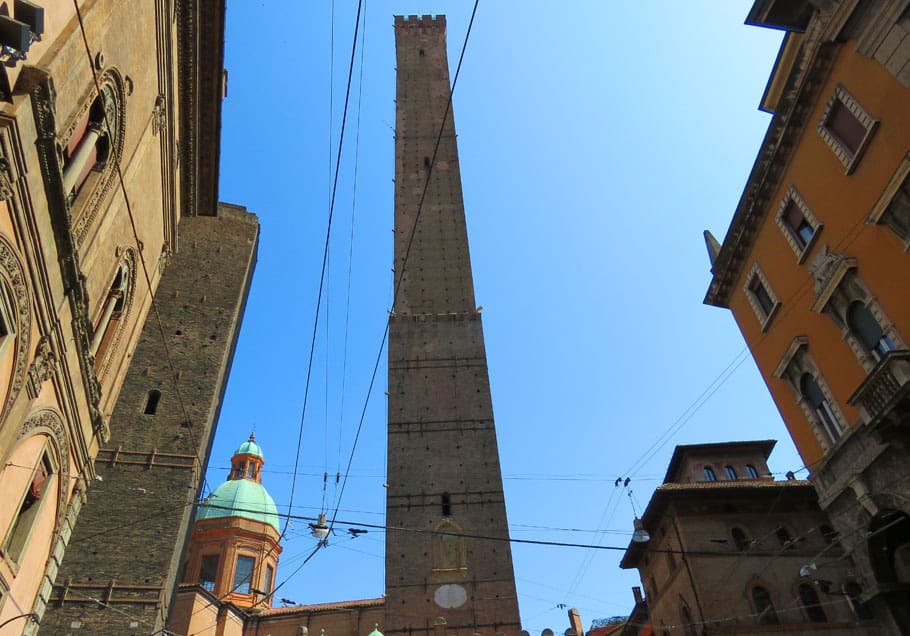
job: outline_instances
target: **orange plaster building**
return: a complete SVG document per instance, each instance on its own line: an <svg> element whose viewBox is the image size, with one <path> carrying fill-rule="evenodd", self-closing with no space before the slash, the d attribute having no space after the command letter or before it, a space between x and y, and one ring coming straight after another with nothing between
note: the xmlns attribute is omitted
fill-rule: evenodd
<svg viewBox="0 0 910 636"><path fill-rule="evenodd" d="M906 445L910 420L910 254L910 9L907 2L825 2L757 0L746 19L749 24L785 30L784 40L760 107L774 115L722 245L706 232L713 276L705 303L731 309L804 461L823 510L827 511L862 579L864 601L894 633L910 633L910 457Z"/></svg>

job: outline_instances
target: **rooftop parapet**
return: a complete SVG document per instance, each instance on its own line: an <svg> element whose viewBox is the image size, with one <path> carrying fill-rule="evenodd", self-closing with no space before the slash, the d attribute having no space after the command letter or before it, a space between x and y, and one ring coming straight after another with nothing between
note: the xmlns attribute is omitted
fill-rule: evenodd
<svg viewBox="0 0 910 636"><path fill-rule="evenodd" d="M446 15L420 15L408 15L406 16L396 15L394 25L396 29L405 28L430 28L439 29L445 31L446 27Z"/></svg>

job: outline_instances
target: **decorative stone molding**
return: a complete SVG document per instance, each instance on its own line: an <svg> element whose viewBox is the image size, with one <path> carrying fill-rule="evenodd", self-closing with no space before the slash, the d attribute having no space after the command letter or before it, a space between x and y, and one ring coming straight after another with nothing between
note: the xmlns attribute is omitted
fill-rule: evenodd
<svg viewBox="0 0 910 636"><path fill-rule="evenodd" d="M0 236L0 278L9 296L10 318L14 325L15 333L15 349L12 374L6 400L0 411L0 422L4 421L25 380L29 349L31 329L31 317L32 311L27 279L24 267L13 244L6 237Z"/></svg>
<svg viewBox="0 0 910 636"><path fill-rule="evenodd" d="M119 350L123 335L126 331L125 326L127 321L132 314L132 308L134 304L136 281L137 264L138 260L136 250L131 247L118 248L122 253L121 263L118 267L126 266L125 271L128 277L125 283L125 291L120 321L113 339L107 349L107 354L97 370L98 379L102 379L107 375L115 357L109 353Z"/></svg>
<svg viewBox="0 0 910 636"><path fill-rule="evenodd" d="M154 136L165 131L167 127L167 113L165 97L163 94L159 94L156 99L152 114L152 130Z"/></svg>
<svg viewBox="0 0 910 636"><path fill-rule="evenodd" d="M117 182L115 166L119 163L122 156L126 122L124 81L119 71L115 67L107 68L99 78L104 104L106 133L110 146L107 162L98 180L90 187L90 191L78 195L68 213L72 223L72 233L76 244L81 245L85 239L92 224L97 217L102 203ZM89 98L74 121L78 121L94 100Z"/></svg>
<svg viewBox="0 0 910 636"><path fill-rule="evenodd" d="M55 533L59 532L67 512L67 505L69 477L70 451L68 434L63 420L59 413L50 409L41 409L27 418L20 431L19 439L40 433L45 433L51 438L59 468L58 495L58 503L55 520Z"/></svg>
<svg viewBox="0 0 910 636"><path fill-rule="evenodd" d="M56 354L53 350L47 337L42 337L37 346L35 355L28 373L28 377L26 386L27 393L30 399L36 399L40 392L42 384L53 376L56 370L58 360Z"/></svg>
<svg viewBox="0 0 910 636"><path fill-rule="evenodd" d="M4 157L0 157L0 200L7 201L13 198L14 194L13 180L9 161Z"/></svg>
<svg viewBox="0 0 910 636"><path fill-rule="evenodd" d="M830 252L826 243L809 265L809 272L814 278L815 301L812 307L812 311L819 312L823 311L829 300L848 271L856 267L856 260L841 253Z"/></svg>

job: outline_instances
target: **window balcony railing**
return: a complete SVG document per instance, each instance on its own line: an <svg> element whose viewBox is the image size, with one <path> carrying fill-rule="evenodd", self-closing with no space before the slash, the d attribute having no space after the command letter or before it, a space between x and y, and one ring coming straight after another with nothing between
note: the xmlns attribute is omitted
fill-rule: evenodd
<svg viewBox="0 0 910 636"><path fill-rule="evenodd" d="M871 427L888 426L888 422L897 423L907 415L906 411L910 411L910 350L895 350L887 353L871 371L863 382L848 400L848 404L859 409L863 424Z"/></svg>

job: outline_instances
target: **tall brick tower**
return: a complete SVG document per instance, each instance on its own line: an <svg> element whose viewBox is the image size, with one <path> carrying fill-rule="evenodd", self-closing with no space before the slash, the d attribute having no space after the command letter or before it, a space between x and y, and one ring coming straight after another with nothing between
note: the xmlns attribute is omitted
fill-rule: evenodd
<svg viewBox="0 0 910 636"><path fill-rule="evenodd" d="M449 111L435 161L432 156L450 95L445 16L395 17L397 57L396 173L395 188L395 268L398 293L390 325L387 524L392 528L386 533L386 634L419 633L470 635L517 634L520 624L480 313L475 303L453 117ZM419 202L430 178L423 206Z"/></svg>

